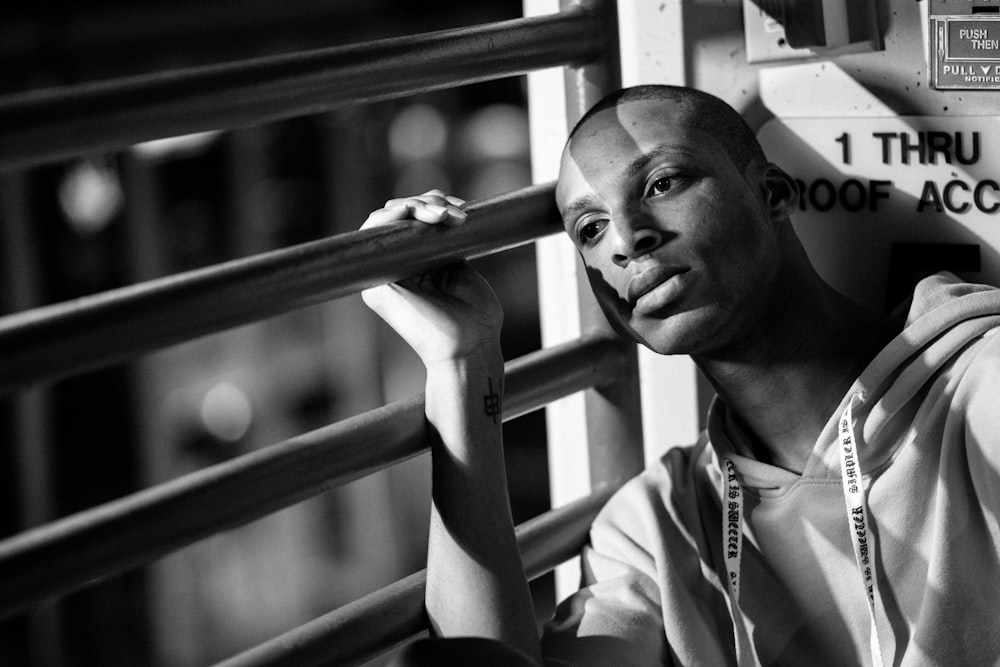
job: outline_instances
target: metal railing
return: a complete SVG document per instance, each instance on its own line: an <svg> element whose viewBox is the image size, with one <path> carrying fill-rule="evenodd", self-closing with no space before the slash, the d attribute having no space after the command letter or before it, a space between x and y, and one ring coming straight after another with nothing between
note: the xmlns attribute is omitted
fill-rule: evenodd
<svg viewBox="0 0 1000 667"><path fill-rule="evenodd" d="M346 665L359 664L412 638L426 632L427 620L423 604L427 572L421 571L221 663L216 667L306 667L325 664ZM583 545L593 518L614 491L613 487L605 487L586 497L528 521L517 528L517 536L526 576L535 579L577 553Z"/></svg>
<svg viewBox="0 0 1000 667"><path fill-rule="evenodd" d="M0 542L0 613L10 612L49 595L68 592L91 581L149 561L212 534L241 525L322 492L426 451L428 443L421 396L399 401L100 506L45 525ZM620 375L622 363L619 347L604 339L591 339L543 350L506 364L505 421L542 407L548 402L588 387L612 384Z"/></svg>
<svg viewBox="0 0 1000 667"><path fill-rule="evenodd" d="M520 245L561 229L553 201L551 186L537 186L468 205L469 223L452 229L402 223L344 234L307 243L0 318L0 393L32 382L102 366L200 336L298 309L451 264L464 257L475 257Z"/></svg>
<svg viewBox="0 0 1000 667"><path fill-rule="evenodd" d="M77 87L0 98L0 169L14 169L87 151L116 149L140 141L208 129L225 129L325 111L339 106L511 76L553 66L581 64L602 55L610 41L606 19L577 7L558 14L238 63L157 74ZM186 340L317 303L452 263L525 243L559 230L550 184L471 204L466 225L447 229L404 223L350 233L0 318L0 393L127 359ZM45 597L63 594L423 452L428 444L421 396L417 396L305 434L0 541L0 615L13 613ZM326 661L352 665L424 631L423 573L418 573L230 660L229 665L311 664ZM506 420L579 390L616 384L635 367L626 348L602 334L534 353L506 365ZM593 517L612 490L609 486L590 497L532 520L517 530L527 575L539 576L578 551Z"/></svg>
<svg viewBox="0 0 1000 667"><path fill-rule="evenodd" d="M509 21L219 65L212 65L52 90L0 97L0 169L23 166L86 152L122 148L142 141L213 129L234 128L323 112L357 103L377 101L518 75L549 67L580 64L598 57L607 43L605 27L600 18L579 8L555 15Z"/></svg>

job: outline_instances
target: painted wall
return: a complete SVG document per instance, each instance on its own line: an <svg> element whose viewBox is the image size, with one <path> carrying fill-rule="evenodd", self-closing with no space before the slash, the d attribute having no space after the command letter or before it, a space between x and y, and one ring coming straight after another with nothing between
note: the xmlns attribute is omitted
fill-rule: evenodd
<svg viewBox="0 0 1000 667"><path fill-rule="evenodd" d="M760 35L759 10L748 0L696 0L683 5L687 82L726 99L741 110L755 129L769 156L798 180L804 195L795 224L816 266L829 281L855 299L888 310L898 306L914 280L931 271L946 268L970 280L1000 284L1000 146L997 115L1000 110L1000 92L988 90L938 90L931 85L930 13L940 13L949 0L882 0L876 5L882 48L843 55L784 50L796 58L748 63L747 34ZM970 2L953 4L956 11L969 12ZM987 20L995 14L978 14L974 18ZM750 52L765 50L756 41ZM990 67L978 63L964 68Z"/></svg>

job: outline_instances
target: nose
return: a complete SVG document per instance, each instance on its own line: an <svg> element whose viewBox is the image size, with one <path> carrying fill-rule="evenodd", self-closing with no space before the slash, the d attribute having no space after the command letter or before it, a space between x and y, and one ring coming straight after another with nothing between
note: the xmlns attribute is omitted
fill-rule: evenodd
<svg viewBox="0 0 1000 667"><path fill-rule="evenodd" d="M662 231L640 219L630 218L616 220L612 224L614 236L611 248L612 252L612 261L617 265L623 267L633 260L657 249L665 242L665 236Z"/></svg>

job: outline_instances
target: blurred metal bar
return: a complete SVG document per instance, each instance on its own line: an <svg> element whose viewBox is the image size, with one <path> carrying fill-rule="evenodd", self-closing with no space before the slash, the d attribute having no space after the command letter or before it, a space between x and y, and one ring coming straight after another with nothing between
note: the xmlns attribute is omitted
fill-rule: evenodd
<svg viewBox="0 0 1000 667"><path fill-rule="evenodd" d="M141 141L215 129L228 129L323 112L345 105L376 101L523 74L538 69L586 62L600 56L608 41L602 20L585 10L575 9L557 14L381 40L359 44L144 75L59 89L43 90L0 98L0 169L9 169L83 153L119 149Z"/></svg>
<svg viewBox="0 0 1000 667"><path fill-rule="evenodd" d="M422 395L382 407L37 528L0 542L0 617L47 596L67 592L103 576L115 574L223 530L235 527L423 452L428 448ZM601 338L580 340L533 353L508 364L505 421L543 406L547 402L596 384L613 383L622 371L624 360L616 344ZM547 378L541 387L527 388L540 377Z"/></svg>
<svg viewBox="0 0 1000 667"><path fill-rule="evenodd" d="M53 441L54 399L49 387L37 386L15 396L0 397L0 411L9 406L12 438L7 445L9 472L6 480L12 483L12 497L17 501L15 526L19 530L26 530L51 520L56 516L55 469L55 449ZM41 301L42 273L38 256L38 232L30 195L29 181L24 174L0 174L0 312L14 312L35 306ZM27 650L38 667L58 667L67 663L61 638L63 629L62 617L56 604L39 604L29 611L25 619Z"/></svg>
<svg viewBox="0 0 1000 667"><path fill-rule="evenodd" d="M629 358L614 339L603 337L588 337L543 349L505 363L503 417L505 421L513 419L545 406L548 403L580 390L612 384L619 380L621 372L628 368Z"/></svg>
<svg viewBox="0 0 1000 667"><path fill-rule="evenodd" d="M469 220L458 228L407 222L332 237L69 301L0 318L0 394L33 381L61 376L123 360L193 338L290 311L445 266L466 257L476 257L509 248L561 230L550 184L528 188L468 205Z"/></svg>
<svg viewBox="0 0 1000 667"><path fill-rule="evenodd" d="M304 667L324 665L358 665L426 631L427 621L424 606L426 571L420 571L393 584L314 620L221 663L216 667ZM530 520L517 528L517 535L526 576L531 579L541 576L565 560L577 554L586 541L590 524L613 492L611 487L599 489L591 495Z"/></svg>
<svg viewBox="0 0 1000 667"><path fill-rule="evenodd" d="M101 3L88 7L74 4L61 10L57 20L42 8L34 10L23 6L13 12L7 11L0 25L0 63L41 68L48 63L33 62L59 56L83 60L82 68L89 71L95 57L136 55L144 64L154 61L153 52L167 53L181 49L189 50L189 58L199 59L207 48L212 52L232 52L234 42L239 46L250 44L267 46L276 42L297 44L323 30L343 39L349 31L355 34L374 32L396 21L391 15L392 3L373 0L362 5L336 0L312 0L307 3L276 3L265 0L215 0L211 3L147 3L127 5ZM316 45L329 47L343 42L332 42L329 33L326 42ZM390 37L393 33L383 33L376 37ZM453 23L449 27L473 23Z"/></svg>
<svg viewBox="0 0 1000 667"><path fill-rule="evenodd" d="M532 580L549 572L557 565L574 556L578 555L587 541L591 524L599 511L616 491L617 487L599 487L590 495L534 518L517 527L516 531L524 569L528 579Z"/></svg>
<svg viewBox="0 0 1000 667"><path fill-rule="evenodd" d="M214 0L209 3L138 3L126 6L116 2L61 7L57 22L44 6L6 8L0 24L0 86L6 94L39 87L99 80L151 72L166 62L178 62L190 67L322 48L503 20L520 15L516 8L495 3L451 5L431 3L403 10L391 0L369 0L363 4L334 0L313 0L296 3L276 3L271 0Z"/></svg>

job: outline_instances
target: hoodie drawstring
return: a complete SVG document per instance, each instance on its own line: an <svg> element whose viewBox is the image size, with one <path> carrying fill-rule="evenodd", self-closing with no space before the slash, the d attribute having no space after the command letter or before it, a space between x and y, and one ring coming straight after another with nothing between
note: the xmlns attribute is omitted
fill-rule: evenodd
<svg viewBox="0 0 1000 667"><path fill-rule="evenodd" d="M876 667L884 667L876 622L876 608L881 602L874 562L875 545L862 483L862 473L858 458L853 422L853 408L856 401L860 403L863 399L863 394L855 393L851 397L840 420L839 431L840 456L843 488L846 505L848 526L852 541L860 578L866 594L870 619L870 637L872 664Z"/></svg>
<svg viewBox="0 0 1000 667"><path fill-rule="evenodd" d="M743 494L733 463L727 458L722 459L724 475L723 486L724 511L722 524L728 587L730 595L730 609L734 629L737 666L742 667L752 666L760 667L760 663L746 627L746 622L739 606L740 577L743 535L742 526L743 504Z"/></svg>
<svg viewBox="0 0 1000 667"><path fill-rule="evenodd" d="M873 667L884 667L876 622L876 607L881 604L873 558L875 546L864 493L853 428L853 406L863 400L863 394L855 393L851 397L839 423L838 434L843 487L847 511L846 515L860 577L865 590L870 620L870 646ZM741 667L761 667L746 625L746 620L739 607L740 580L743 536L743 492L731 459L722 458L723 478L722 484L723 504L722 534L727 574L727 584L730 595L730 608L734 629L737 665Z"/></svg>

